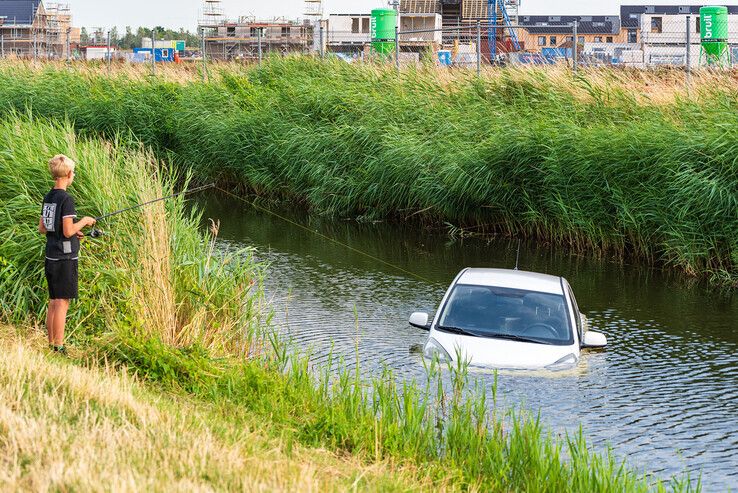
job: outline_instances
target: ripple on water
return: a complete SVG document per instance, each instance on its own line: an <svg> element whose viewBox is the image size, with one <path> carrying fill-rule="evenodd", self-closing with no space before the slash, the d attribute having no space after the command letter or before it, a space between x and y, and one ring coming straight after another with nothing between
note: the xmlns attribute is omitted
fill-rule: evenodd
<svg viewBox="0 0 738 493"><path fill-rule="evenodd" d="M535 270L566 273L593 328L606 334L610 345L605 351L583 353L578 371L555 377L533 373L507 372L499 373L498 405L522 407L537 413L556 435L576 431L581 423L589 442L600 448L611 445L617 457L626 458L633 467L666 476L688 470L695 476L702 472L706 491L738 490L738 344L731 330L736 310L703 322L703 317L684 317L668 286L633 274L633 280L623 277L623 270L607 273L602 264L569 266L570 259L555 260L531 250L523 255ZM347 260L325 245L316 245L281 224L275 226L263 217L244 215L244 232L232 238L258 247L270 265L266 288L274 306L277 326L297 347L311 351L315 364L326 364L330 354L353 365L358 351L360 368L366 376L387 366L400 378L425 379L422 358L408 349L425 341L428 333L408 327L406 320L412 311L434 311L453 275L464 265L492 265L490 249L484 245L443 245L432 251L415 245L409 251L423 251L423 265L435 265L441 273L436 284L423 283L353 259ZM402 240L370 237L359 247L379 249L383 240L402 267L413 259L392 250ZM646 282L648 292L656 291L655 300L667 300L659 306L640 299ZM490 390L495 377L490 372L472 372ZM294 234L298 239L283 245L284 234ZM224 221L221 235L228 235L227 225ZM261 231L265 231L258 239L251 237Z"/></svg>
<svg viewBox="0 0 738 493"><path fill-rule="evenodd" d="M587 313L593 329L605 332L611 345L605 352L584 353L578 371L565 375L537 375L533 372L500 372L498 394L501 406L522 406L533 412L540 410L545 423L558 433L575 432L581 422L590 441L599 447L611 445L617 455L636 467L665 475L678 474L686 469L695 474L704 471L703 484L708 487L722 487L735 481L738 462L735 452L738 441L738 397L735 347L713 340L670 333L654 321L623 317L616 309ZM315 363L326 364L330 353L353 364L358 349L361 371L376 372L387 366L401 378L424 379L421 357L409 353L411 345L425 343L427 334L408 327L404 322L409 313L418 309L433 311L433 305L443 295L443 286L417 291L415 282L399 277L341 270L328 265L313 269L301 259L301 279L295 279L290 256L272 254L269 259L272 264L269 288L277 314L277 323L298 347L309 348ZM327 275L333 279L333 290L321 285L318 293L304 284ZM473 371L473 377L483 380L491 391L493 374ZM280 269L288 272L288 276L279 276Z"/></svg>

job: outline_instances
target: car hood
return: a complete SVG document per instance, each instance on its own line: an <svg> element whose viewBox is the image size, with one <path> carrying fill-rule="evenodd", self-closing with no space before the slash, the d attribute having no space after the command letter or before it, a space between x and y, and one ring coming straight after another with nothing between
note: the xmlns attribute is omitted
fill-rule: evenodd
<svg viewBox="0 0 738 493"><path fill-rule="evenodd" d="M577 344L562 346L531 343L490 338L466 336L439 331L435 329L431 331L430 336L443 346L450 356L455 359L458 347L462 358L468 361L470 365L484 367L514 369L540 369L552 364L571 354L578 360L580 351Z"/></svg>

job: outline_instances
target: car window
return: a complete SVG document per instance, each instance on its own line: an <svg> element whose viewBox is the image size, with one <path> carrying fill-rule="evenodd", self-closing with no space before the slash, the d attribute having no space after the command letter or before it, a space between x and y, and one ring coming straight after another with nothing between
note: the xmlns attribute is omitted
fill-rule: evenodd
<svg viewBox="0 0 738 493"><path fill-rule="evenodd" d="M480 337L515 336L530 338L542 343L562 345L573 344L573 336L566 310L566 303L564 297L560 295L515 289L460 284L455 286L439 318L439 330L451 328L459 329Z"/></svg>
<svg viewBox="0 0 738 493"><path fill-rule="evenodd" d="M578 305L575 298L570 286L567 281L566 286L568 295L571 300L573 306L575 317L575 322L580 342L580 344L583 339L583 335L584 331L582 322L581 317L581 313L579 310Z"/></svg>

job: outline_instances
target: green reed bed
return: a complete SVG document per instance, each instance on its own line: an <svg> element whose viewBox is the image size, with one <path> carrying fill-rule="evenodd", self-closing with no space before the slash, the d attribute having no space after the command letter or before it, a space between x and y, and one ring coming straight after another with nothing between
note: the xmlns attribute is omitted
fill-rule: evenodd
<svg viewBox="0 0 738 493"><path fill-rule="evenodd" d="M251 260L249 251L218 253L213 248L213 233L200 232L198 215L186 214L181 199L157 204L134 214L124 215L107 225L108 236L101 240L85 240L81 254L81 299L72 305L69 324L76 364L124 366L156 390L185 395L210 411L219 426L257 426L289 449L292 443L325 448L392 470L412 471L420 489L430 482L436 489L499 491L689 491L699 487L684 477L661 483L628 469L608 454L591 453L581 434L563 442L548 435L537 420L500 411L481 388L470 387L465 367L441 368L431 361L426 383L397 382L389 371L369 381L341 365L329 365L316 374L309 369L308 359L290 355L273 335L269 352L259 345L263 296L258 283L263 268ZM36 231L40 199L50 186L45 167L46 157L63 151L78 162L76 179L70 190L77 200L78 212L94 214L171 192L171 180L164 178L150 155L130 145L76 137L71 125L42 122L9 114L0 124L0 227L4 233L0 243L0 324L39 324L45 302L42 259L43 239Z"/></svg>
<svg viewBox="0 0 738 493"><path fill-rule="evenodd" d="M159 80L132 75L123 69L110 78L102 71L11 66L0 69L0 107L2 111L30 109L36 115L70 119L79 131L107 134L128 132L176 162L194 166L198 180L216 178L249 190L297 201L317 212L341 216L402 219L407 217L553 241L584 250L603 249L668 265L728 286L738 284L738 116L735 89L726 76L697 77L691 97L673 85L668 76L606 71L575 76L558 70L514 69L488 72L481 80L465 72L450 75L431 69L406 70L399 76L390 69L303 58L271 59L259 68L222 67L208 84L183 71L179 82L176 69Z"/></svg>

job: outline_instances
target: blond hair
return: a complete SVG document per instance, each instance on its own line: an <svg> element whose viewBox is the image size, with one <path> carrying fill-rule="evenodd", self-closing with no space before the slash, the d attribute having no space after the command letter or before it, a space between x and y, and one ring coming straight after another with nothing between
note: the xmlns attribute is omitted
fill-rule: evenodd
<svg viewBox="0 0 738 493"><path fill-rule="evenodd" d="M49 171L54 179L64 178L68 176L70 172L74 171L76 164L73 160L63 154L59 154L50 159L48 163Z"/></svg>

